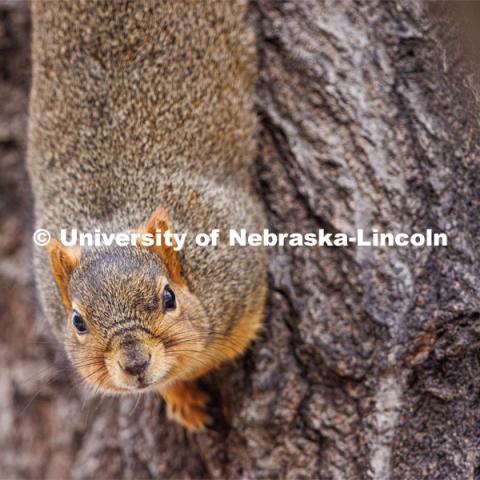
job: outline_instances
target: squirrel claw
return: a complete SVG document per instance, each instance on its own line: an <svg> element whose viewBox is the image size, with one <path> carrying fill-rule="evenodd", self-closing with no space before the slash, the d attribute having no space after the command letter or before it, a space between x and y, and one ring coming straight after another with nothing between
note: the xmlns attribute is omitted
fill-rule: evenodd
<svg viewBox="0 0 480 480"><path fill-rule="evenodd" d="M190 431L197 431L204 430L205 427L212 423L212 418L200 407L189 405L184 405L179 408L169 405L167 405L167 414L168 418L177 422Z"/></svg>
<svg viewBox="0 0 480 480"><path fill-rule="evenodd" d="M212 417L207 412L206 406L209 399L208 395L201 390L193 382L182 382L174 385L161 393L167 403L167 414L168 418L175 421L191 431L196 431L203 430L206 426L210 426L213 422Z"/></svg>

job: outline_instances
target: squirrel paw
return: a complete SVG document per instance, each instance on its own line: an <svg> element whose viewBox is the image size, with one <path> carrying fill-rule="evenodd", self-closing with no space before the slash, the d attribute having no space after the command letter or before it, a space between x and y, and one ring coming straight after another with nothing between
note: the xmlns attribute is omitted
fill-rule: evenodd
<svg viewBox="0 0 480 480"><path fill-rule="evenodd" d="M208 395L201 390L193 382L180 382L173 385L161 393L165 400L167 405L167 417L174 420L186 428L191 431L197 431L212 423L212 419L206 410L206 406L209 399Z"/></svg>

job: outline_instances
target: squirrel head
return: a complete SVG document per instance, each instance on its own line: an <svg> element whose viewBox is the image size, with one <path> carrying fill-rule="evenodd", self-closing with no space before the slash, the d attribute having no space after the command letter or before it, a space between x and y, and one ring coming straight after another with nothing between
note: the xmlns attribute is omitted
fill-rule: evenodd
<svg viewBox="0 0 480 480"><path fill-rule="evenodd" d="M122 247L116 246L85 249L67 248L55 240L49 243L49 253L51 268L67 314L67 322L65 330L65 346L72 363L86 383L100 391L122 393L134 392L164 385L184 375L198 363L208 340L209 322L200 301L189 289L187 283L181 273L180 264L173 246L155 245L151 247L135 246ZM153 214L140 233L152 233L171 230L166 212L160 208Z"/></svg>

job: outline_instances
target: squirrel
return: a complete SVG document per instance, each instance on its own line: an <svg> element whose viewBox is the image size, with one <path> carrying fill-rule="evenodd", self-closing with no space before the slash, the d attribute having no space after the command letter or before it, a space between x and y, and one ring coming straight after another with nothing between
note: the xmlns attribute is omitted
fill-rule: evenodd
<svg viewBox="0 0 480 480"><path fill-rule="evenodd" d="M172 245L67 247L58 241L61 229L75 228L82 232L205 232L243 228L260 232L266 224L263 209L254 189L255 131L257 123L253 102L256 67L255 38L245 19L247 2L235 0L117 1L84 0L68 1L37 0L32 3L32 80L29 111L27 165L33 190L36 227L48 230L53 238L47 247L34 249L34 267L41 308L84 382L99 393L122 394L157 391L166 402L168 416L190 430L198 430L212 421L206 395L195 382L198 377L243 353L262 327L267 290L266 255L265 248L222 245L202 248L188 242L179 252Z"/></svg>

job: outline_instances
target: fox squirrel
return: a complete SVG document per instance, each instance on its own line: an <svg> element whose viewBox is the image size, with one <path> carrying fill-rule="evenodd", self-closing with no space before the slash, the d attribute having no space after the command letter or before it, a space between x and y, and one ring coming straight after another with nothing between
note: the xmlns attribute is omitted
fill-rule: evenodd
<svg viewBox="0 0 480 480"><path fill-rule="evenodd" d="M252 168L256 152L254 136L253 88L257 73L253 33L245 23L246 1L120 1L114 2L37 0L31 3L33 23L32 58L33 66L27 160L35 201L36 224L58 238L61 228L75 228L83 232L165 231L204 232L244 228L260 232L266 224L261 206L252 187ZM180 252L166 245L149 247L135 246L67 247L53 239L47 248L35 248L34 264L42 309L83 380L97 391L127 394L156 389L166 401L168 415L192 431L209 422L205 394L192 382L199 376L243 352L261 327L266 295L266 252L260 247L232 247L200 248L188 242Z"/></svg>

